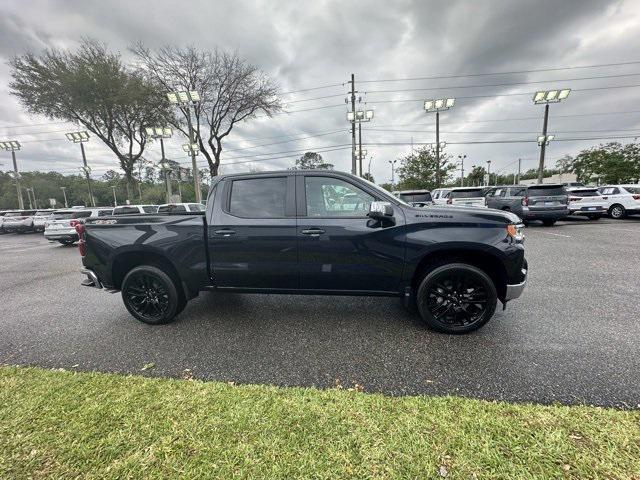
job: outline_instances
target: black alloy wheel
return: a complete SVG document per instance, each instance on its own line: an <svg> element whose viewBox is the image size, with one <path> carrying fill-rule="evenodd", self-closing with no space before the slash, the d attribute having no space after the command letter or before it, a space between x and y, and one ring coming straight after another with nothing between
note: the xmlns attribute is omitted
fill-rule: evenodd
<svg viewBox="0 0 640 480"><path fill-rule="evenodd" d="M452 263L435 268L427 274L420 285L417 295L417 302L419 311L424 322L430 327L438 331L448 333L465 333L473 331L487 323L494 314L497 302L497 292L492 280L485 272L471 265L460 263Z"/></svg>
<svg viewBox="0 0 640 480"><path fill-rule="evenodd" d="M148 265L133 268L125 277L122 283L122 297L126 308L136 319L148 324L157 325L171 322L181 309L181 300L174 282L169 275L159 268Z"/></svg>

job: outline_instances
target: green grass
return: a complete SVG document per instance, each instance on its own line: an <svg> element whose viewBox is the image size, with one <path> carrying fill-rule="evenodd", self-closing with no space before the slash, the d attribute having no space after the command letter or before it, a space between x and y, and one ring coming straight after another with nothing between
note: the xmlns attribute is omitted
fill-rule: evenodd
<svg viewBox="0 0 640 480"><path fill-rule="evenodd" d="M640 479L640 412L597 408L498 403L451 397L392 397L337 389L327 390L257 386L236 386L223 383L147 378L96 373L79 373L15 367L0 367L0 478L258 478L443 478L568 478L603 478Z"/></svg>

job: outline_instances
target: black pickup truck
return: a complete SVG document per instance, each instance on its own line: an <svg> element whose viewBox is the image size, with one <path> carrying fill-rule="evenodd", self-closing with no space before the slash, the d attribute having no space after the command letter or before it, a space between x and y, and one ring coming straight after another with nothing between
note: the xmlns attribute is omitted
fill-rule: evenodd
<svg viewBox="0 0 640 480"><path fill-rule="evenodd" d="M286 171L218 176L212 183L208 195L206 212L199 214L132 215L91 219L78 227L85 285L122 292L123 304L136 319L149 324L166 324L182 311L188 300L207 290L239 292L403 297L408 305L416 305L422 319L432 328L447 333L465 333L481 327L492 317L499 299L503 304L521 295L527 279L523 228L517 215L488 209L436 206L416 209L373 184L352 175L331 171Z"/></svg>

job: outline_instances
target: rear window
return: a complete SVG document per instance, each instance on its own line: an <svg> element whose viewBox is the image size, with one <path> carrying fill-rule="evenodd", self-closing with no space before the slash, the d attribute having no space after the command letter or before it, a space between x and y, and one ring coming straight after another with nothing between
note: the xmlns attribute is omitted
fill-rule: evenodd
<svg viewBox="0 0 640 480"><path fill-rule="evenodd" d="M454 190L449 193L449 198L476 198L483 197L483 189L469 189L467 190Z"/></svg>
<svg viewBox="0 0 640 480"><path fill-rule="evenodd" d="M51 211L37 211L35 214L35 216L47 216L51 214Z"/></svg>
<svg viewBox="0 0 640 480"><path fill-rule="evenodd" d="M195 203L193 204L189 204L189 209L193 212L198 212L205 211L205 206L201 204L197 204Z"/></svg>
<svg viewBox="0 0 640 480"><path fill-rule="evenodd" d="M89 210L83 211L85 210L81 211L74 212L72 218L76 219L79 218L86 218L90 217L91 213L91 211Z"/></svg>
<svg viewBox="0 0 640 480"><path fill-rule="evenodd" d="M163 205L159 207L158 208L158 213L169 213L186 212L187 210L185 206L183 205Z"/></svg>
<svg viewBox="0 0 640 480"><path fill-rule="evenodd" d="M640 194L640 187L624 187L625 190L632 194Z"/></svg>
<svg viewBox="0 0 640 480"><path fill-rule="evenodd" d="M399 198L405 202L428 202L432 200L431 194L428 192L424 193L414 193L416 194L407 193L399 194Z"/></svg>
<svg viewBox="0 0 640 480"><path fill-rule="evenodd" d="M547 186L543 185L529 186L527 190L527 195L531 197L543 196L566 195L566 191L563 186L551 185Z"/></svg>
<svg viewBox="0 0 640 480"><path fill-rule="evenodd" d="M587 190L574 190L568 193L571 194L569 195L580 197L588 197L599 196L600 194L597 189L591 189Z"/></svg>
<svg viewBox="0 0 640 480"><path fill-rule="evenodd" d="M9 212L4 216L7 217L13 217L22 216L22 213L20 212Z"/></svg>
<svg viewBox="0 0 640 480"><path fill-rule="evenodd" d="M145 213L157 213L158 209L158 206L152 205L150 206L143 206L142 208Z"/></svg>
<svg viewBox="0 0 640 480"><path fill-rule="evenodd" d="M138 208L139 207L129 206L125 206L121 207L114 208L113 215L136 214L140 213L140 212Z"/></svg>
<svg viewBox="0 0 640 480"><path fill-rule="evenodd" d="M107 210L99 210L98 213L98 217L104 216L108 216L113 214L113 210L109 209L105 209Z"/></svg>
<svg viewBox="0 0 640 480"><path fill-rule="evenodd" d="M73 216L75 212L55 212L53 215L53 219L56 220L60 220L69 219L73 218Z"/></svg>

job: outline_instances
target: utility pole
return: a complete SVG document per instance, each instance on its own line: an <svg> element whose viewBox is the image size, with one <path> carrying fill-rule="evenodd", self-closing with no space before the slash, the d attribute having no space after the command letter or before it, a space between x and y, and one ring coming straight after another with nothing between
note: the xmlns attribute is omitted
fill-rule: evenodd
<svg viewBox="0 0 640 480"><path fill-rule="evenodd" d="M390 163L391 167L391 182L392 188L395 188L395 163L397 162L397 158L396 160L389 160L388 162Z"/></svg>
<svg viewBox="0 0 640 480"><path fill-rule="evenodd" d="M542 134L545 138L545 141L541 142L540 149L540 154L537 183L542 185L543 181L544 173L545 150L547 142L546 140L547 136L548 119L549 111L549 103L545 103L545 108L543 126L543 130Z"/></svg>
<svg viewBox="0 0 640 480"><path fill-rule="evenodd" d="M25 189L27 193L29 205L29 209L33 209L34 208L33 206L31 194L30 190L27 186Z"/></svg>
<svg viewBox="0 0 640 480"><path fill-rule="evenodd" d="M455 98L442 98L444 99L430 100L426 100L424 103L424 110L427 112L436 112L436 147L435 145L436 153L436 188L440 187L441 178L440 157L440 150L441 148L439 136L439 110L447 110L453 107L455 103Z"/></svg>
<svg viewBox="0 0 640 480"><path fill-rule="evenodd" d="M87 163L85 151L84 146L84 142L79 142L81 147L82 156L83 160L84 170L86 177L91 204L94 208L96 206L94 197L92 191L90 176L90 170Z"/></svg>
<svg viewBox="0 0 640 480"><path fill-rule="evenodd" d="M520 183L521 169L521 158L519 158L518 160L518 164L517 181L513 183L517 184L516 185Z"/></svg>
<svg viewBox="0 0 640 480"><path fill-rule="evenodd" d="M436 188L440 188L440 151L439 130L439 112L440 111L436 110Z"/></svg>
<svg viewBox="0 0 640 480"><path fill-rule="evenodd" d="M117 187L115 186L111 186L113 193L114 203L114 207L117 207L117 203L116 190ZM65 203L66 201L66 196L65 198Z"/></svg>
<svg viewBox="0 0 640 480"><path fill-rule="evenodd" d="M487 160L487 185L485 186L490 186L491 184L491 177L490 170L491 160Z"/></svg>
<svg viewBox="0 0 640 480"><path fill-rule="evenodd" d="M355 76L352 72L351 77L351 104L353 117L352 124L352 169L351 173L355 175L357 174L356 167L356 156L355 147L356 143L355 124L356 119L355 116Z"/></svg>
<svg viewBox="0 0 640 480"><path fill-rule="evenodd" d="M16 151L12 150L12 157L14 169L15 178L19 205L19 209L24 210L24 202L20 182L20 175L18 171L16 156L15 152Z"/></svg>
<svg viewBox="0 0 640 480"><path fill-rule="evenodd" d="M183 144L184 151L189 153L192 159L192 164L194 180L195 200L196 203L201 203L202 199L200 185L199 172L197 167L196 158L199 151L199 145L195 141L191 115L191 107L195 109L195 105L201 101L200 94L194 90L192 91L180 91L166 93L170 103L183 105L186 110L186 115L189 133L189 144L187 149Z"/></svg>
<svg viewBox="0 0 640 480"><path fill-rule="evenodd" d="M68 187L60 187L63 193L64 201L65 208L68 208L68 203L66 193L66 188Z"/></svg>
<svg viewBox="0 0 640 480"><path fill-rule="evenodd" d="M460 186L463 187L464 187L464 161L466 158L466 154L464 155L458 155L458 157L460 160L461 171Z"/></svg>
<svg viewBox="0 0 640 480"><path fill-rule="evenodd" d="M359 171L359 175L361 178L363 174L362 159L363 161L362 138L362 124L360 121L358 124L358 142L359 147L358 149Z"/></svg>

